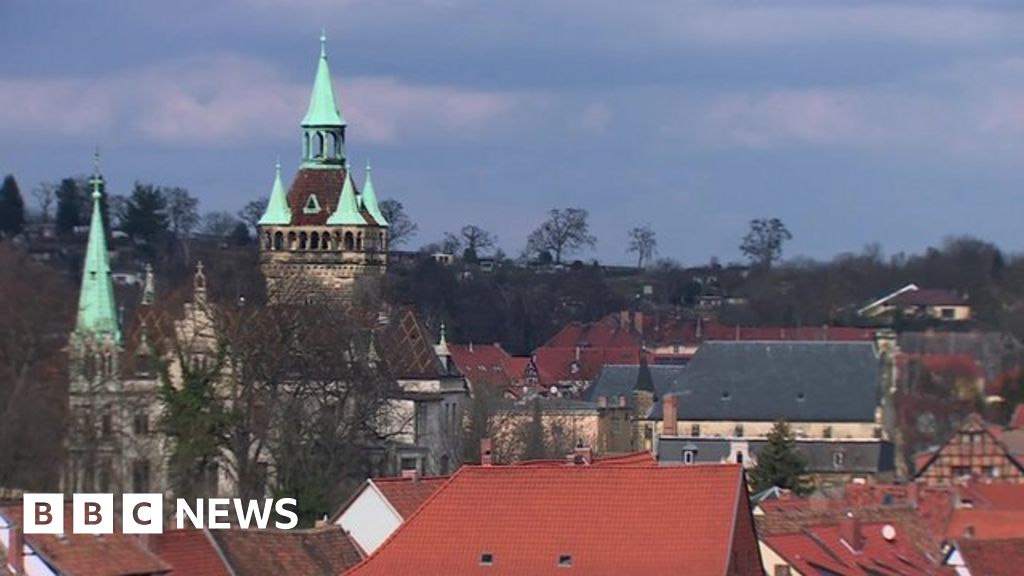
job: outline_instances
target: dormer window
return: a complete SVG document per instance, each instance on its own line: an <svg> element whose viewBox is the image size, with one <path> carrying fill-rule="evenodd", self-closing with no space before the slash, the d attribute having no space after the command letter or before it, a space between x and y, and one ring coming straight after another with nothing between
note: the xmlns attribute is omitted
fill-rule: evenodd
<svg viewBox="0 0 1024 576"><path fill-rule="evenodd" d="M491 566L494 562L494 558L492 553L485 553L487 552L481 554L480 559L480 565L487 566Z"/></svg>
<svg viewBox="0 0 1024 576"><path fill-rule="evenodd" d="M572 556L568 554L563 554L558 556L558 567L563 568L571 567L573 562Z"/></svg>
<svg viewBox="0 0 1024 576"><path fill-rule="evenodd" d="M684 465L692 465L695 460L695 450L689 449L685 449L682 453L682 460Z"/></svg>
<svg viewBox="0 0 1024 576"><path fill-rule="evenodd" d="M316 214L321 212L321 207L315 194L311 194L308 199L302 211L306 214Z"/></svg>

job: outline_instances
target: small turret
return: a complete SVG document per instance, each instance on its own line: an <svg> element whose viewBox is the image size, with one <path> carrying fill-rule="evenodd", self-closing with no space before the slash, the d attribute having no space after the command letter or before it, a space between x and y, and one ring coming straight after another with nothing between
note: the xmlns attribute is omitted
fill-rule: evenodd
<svg viewBox="0 0 1024 576"><path fill-rule="evenodd" d="M371 173L371 166L367 162L365 182L362 190L361 199L363 207L370 215L378 225L386 227L390 225L389 224L379 208L378 203L372 182Z"/></svg>
<svg viewBox="0 0 1024 576"><path fill-rule="evenodd" d="M320 56L313 88L308 109L302 121L303 135L303 166L310 167L339 168L344 165L345 158L344 143L346 123L336 104L326 52L326 37L323 33L320 39L321 43Z"/></svg>
<svg viewBox="0 0 1024 576"><path fill-rule="evenodd" d="M288 225L291 221L291 211L287 201L281 178L280 161L277 161L275 168L275 178L265 211L258 223L260 225Z"/></svg>

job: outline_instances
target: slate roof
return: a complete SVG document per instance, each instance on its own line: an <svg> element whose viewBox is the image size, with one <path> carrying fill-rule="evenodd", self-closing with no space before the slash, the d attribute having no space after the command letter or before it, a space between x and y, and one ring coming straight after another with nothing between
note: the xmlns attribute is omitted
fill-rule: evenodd
<svg viewBox="0 0 1024 576"><path fill-rule="evenodd" d="M850 342L709 342L704 344L682 372L677 382L666 393L677 394L678 418L684 420L771 421L782 418L792 422L873 422L881 391L881 370L873 344ZM660 399L652 408L649 419L662 419L662 403Z"/></svg>
<svg viewBox="0 0 1024 576"><path fill-rule="evenodd" d="M363 558L356 545L339 526L329 525L324 527L308 530L214 530L209 532L231 567L234 576L263 576L269 574L300 574L304 576L336 576L360 562Z"/></svg>
<svg viewBox="0 0 1024 576"><path fill-rule="evenodd" d="M846 440L796 439L796 449L806 460L809 472L836 472L873 474L895 471L895 452L891 442L879 440ZM731 454L731 442L744 442L747 446L746 451L755 459L768 443L766 439L742 439L715 437L662 437L658 441L658 461L663 464L682 464L683 449L696 449L695 463L724 463ZM837 466L834 457L838 453L842 453L841 465Z"/></svg>
<svg viewBox="0 0 1024 576"><path fill-rule="evenodd" d="M77 576L128 576L161 575L170 573L170 566L144 548L137 537L116 532L122 524L120 518L114 518L115 533L99 536L88 534L76 534L71 531L72 510L69 502L64 509L65 532L63 537L49 534L25 534L25 541L45 562L59 573ZM10 522L23 526L22 502L0 508L0 515Z"/></svg>
<svg viewBox="0 0 1024 576"><path fill-rule="evenodd" d="M637 384L640 371L640 365L605 365L599 375L582 393L582 399L591 402L596 402L599 397L607 397L610 403L621 395L626 397L627 405L633 406L632 392ZM655 396L660 398L665 392L672 389L679 384L685 367L678 365L662 365L655 364L648 365L654 388Z"/></svg>
<svg viewBox="0 0 1024 576"><path fill-rule="evenodd" d="M369 558L347 574L354 576L377 574L563 574L568 568L559 566L560 559L569 563L572 574L726 574L736 542L749 541L752 545L743 558L760 567L749 518L746 490L740 467L725 465L682 468L566 466L562 467L498 466L464 466ZM741 533L744 524L751 533Z"/></svg>
<svg viewBox="0 0 1024 576"><path fill-rule="evenodd" d="M1021 567L1024 563L1024 538L1014 538L1010 539L982 540L963 539L956 543L956 548L960 553L963 560L972 575L981 576L1015 576L1020 574Z"/></svg>
<svg viewBox="0 0 1024 576"><path fill-rule="evenodd" d="M422 323L411 308L403 307L395 310L386 326L381 329L378 351L389 367L394 377L400 379L435 378L448 375L434 348L434 338Z"/></svg>

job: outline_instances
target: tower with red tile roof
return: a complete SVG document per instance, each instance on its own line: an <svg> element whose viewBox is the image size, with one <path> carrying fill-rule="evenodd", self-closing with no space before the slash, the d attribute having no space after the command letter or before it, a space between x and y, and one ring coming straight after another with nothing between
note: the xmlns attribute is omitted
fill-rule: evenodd
<svg viewBox="0 0 1024 576"><path fill-rule="evenodd" d="M380 210L367 167L363 191L356 186L345 147L346 121L337 106L326 55L326 38L321 35L321 52L308 110L302 121L302 162L290 188L285 192L278 165L266 210L259 222L260 234L261 268L272 301L347 300L358 281L371 281L386 272L389 224Z"/></svg>

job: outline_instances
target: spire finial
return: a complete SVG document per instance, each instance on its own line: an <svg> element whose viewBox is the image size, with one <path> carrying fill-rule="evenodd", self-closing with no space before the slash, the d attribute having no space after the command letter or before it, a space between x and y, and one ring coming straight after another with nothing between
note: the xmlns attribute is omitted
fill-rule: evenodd
<svg viewBox="0 0 1024 576"><path fill-rule="evenodd" d="M366 172L368 173L372 171L370 159L367 157L366 162Z"/></svg>
<svg viewBox="0 0 1024 576"><path fill-rule="evenodd" d="M321 37L320 35L321 50L320 57L322 58L326 58L326 29L322 27Z"/></svg>
<svg viewBox="0 0 1024 576"><path fill-rule="evenodd" d="M281 170L280 158L281 157L277 156L275 164L275 170L278 177L280 176L280 168Z"/></svg>
<svg viewBox="0 0 1024 576"><path fill-rule="evenodd" d="M94 172L93 176L90 180L90 184L92 185L92 198L97 199L101 198L100 185L102 181L100 174L100 164L101 158L99 146L97 144L94 154Z"/></svg>
<svg viewBox="0 0 1024 576"><path fill-rule="evenodd" d="M443 321L440 326L440 339L439 344L444 345L447 343L446 338L446 325Z"/></svg>

